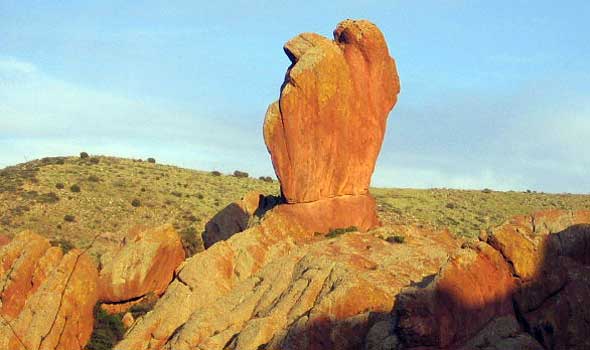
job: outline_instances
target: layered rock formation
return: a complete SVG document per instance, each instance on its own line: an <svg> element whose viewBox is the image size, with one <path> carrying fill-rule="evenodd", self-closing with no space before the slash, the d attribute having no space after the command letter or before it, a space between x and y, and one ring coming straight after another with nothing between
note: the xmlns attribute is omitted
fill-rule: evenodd
<svg viewBox="0 0 590 350"><path fill-rule="evenodd" d="M370 234L353 233L331 240L314 236L273 210L267 214L262 224L235 235L230 238L187 260L177 271L177 277L150 313L137 320L117 349L263 349L266 343L268 349L357 349L362 343L368 328L370 317L376 317L392 308L393 295L405 286L435 272L450 252L458 248L461 242L452 237L447 231L435 232L413 227L394 227L387 230L406 236L406 244L394 244Z"/></svg>
<svg viewBox="0 0 590 350"><path fill-rule="evenodd" d="M374 201L368 193L371 177L383 140L388 114L395 104L400 87L394 60L390 57L384 37L375 25L367 21L346 20L340 23L334 31L334 41L312 33L304 33L285 43L284 50L292 63L287 72L281 91L280 98L268 108L264 125L264 137L278 178L281 184L282 195L287 203L282 210L287 214L293 212L294 216L310 229L322 231L350 224L364 230L378 225ZM316 208L322 208L322 212L318 214Z"/></svg>
<svg viewBox="0 0 590 350"><path fill-rule="evenodd" d="M454 254L427 286L409 288L396 296L396 306L386 327L390 332L381 333L381 340L372 342L368 350L387 349L393 343L397 344L393 349L445 349L588 349L590 345L587 335L590 330L590 268L590 211L573 212L553 210L515 218L481 235L480 242L469 245Z"/></svg>
<svg viewBox="0 0 590 350"><path fill-rule="evenodd" d="M103 258L106 262L100 272L99 279L100 300L109 303L121 303L132 300L136 300L150 293L161 295L172 280L175 270L185 258L181 240L171 224L152 229L138 228L130 231L117 251L113 252L111 257Z"/></svg>
<svg viewBox="0 0 590 350"><path fill-rule="evenodd" d="M16 236L8 245L0 248L2 288L1 300L3 308L0 312L2 319L0 326L0 349L81 349L89 339L93 326L93 309L98 298L96 265L88 255L77 249L71 250L64 257L60 247L50 247L49 241L31 232L26 231Z"/></svg>

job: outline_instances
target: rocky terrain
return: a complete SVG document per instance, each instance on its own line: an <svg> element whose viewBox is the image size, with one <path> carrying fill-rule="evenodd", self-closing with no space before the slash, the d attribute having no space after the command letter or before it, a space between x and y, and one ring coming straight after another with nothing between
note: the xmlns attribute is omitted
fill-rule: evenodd
<svg viewBox="0 0 590 350"><path fill-rule="evenodd" d="M42 160L3 170L1 215L5 231L0 240L0 349L86 349L90 350L205 349L273 350L278 349L590 349L590 217L590 196L438 190L418 191L368 188L384 135L387 116L396 103L400 85L393 58L379 29L368 21L345 20L335 28L333 41L313 33L303 33L284 44L290 63L278 101L269 106L264 125L264 137L280 184L245 177L185 171L157 164L103 157L57 158ZM114 165L133 165L142 172L128 178ZM122 181L116 196L104 190L111 181ZM155 194L145 185L161 184ZM100 168L101 176L88 172ZM91 208L101 214L93 218Z"/></svg>

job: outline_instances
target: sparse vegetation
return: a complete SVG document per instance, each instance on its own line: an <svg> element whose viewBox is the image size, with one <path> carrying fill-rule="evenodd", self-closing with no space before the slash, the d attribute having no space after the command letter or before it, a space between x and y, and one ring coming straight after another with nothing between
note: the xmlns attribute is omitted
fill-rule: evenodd
<svg viewBox="0 0 590 350"><path fill-rule="evenodd" d="M155 158L150 157L150 158L147 159L147 162L150 163L156 163L156 162Z"/></svg>
<svg viewBox="0 0 590 350"><path fill-rule="evenodd" d="M220 176L222 175L221 172L217 171L213 171L210 173L214 176Z"/></svg>
<svg viewBox="0 0 590 350"><path fill-rule="evenodd" d="M38 160L0 169L0 233L10 237L27 228L51 239L65 239L80 247L87 245L98 232L111 232L116 240L121 238L130 228L139 224L154 227L166 223L176 223L180 233L191 226L192 233L184 239L185 250L191 253L190 246L200 247L200 235L209 219L222 208L251 191L275 195L280 193L278 181L267 182L257 179L228 176L215 176L212 172L191 170L160 164L150 164L136 160L100 156L100 166L94 167L77 157L51 157L44 161ZM484 193L480 190L419 189L386 189L372 188L371 193L376 198L379 218L385 224L419 224L440 228L447 227L456 234L474 237L482 230L498 224L512 216L544 209L590 209L590 195L501 192ZM100 240L93 245L91 253L110 249L106 240ZM134 199L140 200L142 210L134 210L131 204ZM75 214L74 222L66 222L64 216ZM78 192L72 193L70 187L75 185L83 188ZM91 176L97 176L101 181L86 183ZM182 193L181 197L172 196L172 192Z"/></svg>
<svg viewBox="0 0 590 350"><path fill-rule="evenodd" d="M65 187L66 186L62 183L56 183L55 187L57 188L55 189L64 189Z"/></svg>
<svg viewBox="0 0 590 350"><path fill-rule="evenodd" d="M235 176L233 177L242 178L248 178L249 176L250 175L246 172L243 172L239 170L235 170L233 174Z"/></svg>
<svg viewBox="0 0 590 350"><path fill-rule="evenodd" d="M328 238L333 238L337 237L346 233L355 232L359 231L358 230L358 228L354 226L349 226L351 227L343 228L338 228L330 230L329 232L325 234L325 237Z"/></svg>
<svg viewBox="0 0 590 350"><path fill-rule="evenodd" d="M93 164L98 164L100 162L100 158L98 157L93 157L89 159L90 163Z"/></svg>
<svg viewBox="0 0 590 350"><path fill-rule="evenodd" d="M405 242L405 236L399 235L395 235L387 237L386 241L390 243L394 243L401 244Z"/></svg>
<svg viewBox="0 0 590 350"><path fill-rule="evenodd" d="M138 199L136 198L131 201L131 205L134 207L140 207L141 205L141 201Z"/></svg>
<svg viewBox="0 0 590 350"><path fill-rule="evenodd" d="M150 292L144 297L142 301L137 304L133 305L129 310L135 320L136 319L144 315L153 309L154 306L158 299L157 296Z"/></svg>
<svg viewBox="0 0 590 350"><path fill-rule="evenodd" d="M66 214L64 217L64 221L67 222L74 222L76 221L75 216L70 214Z"/></svg>
<svg viewBox="0 0 590 350"><path fill-rule="evenodd" d="M81 190L80 186L76 184L75 184L70 187L70 191L76 193L80 192Z"/></svg>
<svg viewBox="0 0 590 350"><path fill-rule="evenodd" d="M203 250L203 243L200 235L196 229L192 226L190 226L180 231L181 240L187 257L191 256L198 252Z"/></svg>
<svg viewBox="0 0 590 350"><path fill-rule="evenodd" d="M89 158L89 154L86 152L81 152L80 154L80 158L82 159L86 159Z"/></svg>
<svg viewBox="0 0 590 350"><path fill-rule="evenodd" d="M122 339L125 332L121 314L110 315L105 311L100 308L99 302L95 307L94 312L94 317L95 319L93 332L86 349L91 350L110 350Z"/></svg>
<svg viewBox="0 0 590 350"><path fill-rule="evenodd" d="M60 238L61 239L51 240L50 242L52 246L60 246L64 254L68 253L71 250L75 248L74 244L66 239Z"/></svg>
<svg viewBox="0 0 590 350"><path fill-rule="evenodd" d="M88 178L88 181L93 182L100 182L100 178L98 176L94 175L90 175Z"/></svg>
<svg viewBox="0 0 590 350"><path fill-rule="evenodd" d="M261 180L265 182L273 182L273 179L269 176L261 176L260 175L259 180Z"/></svg>

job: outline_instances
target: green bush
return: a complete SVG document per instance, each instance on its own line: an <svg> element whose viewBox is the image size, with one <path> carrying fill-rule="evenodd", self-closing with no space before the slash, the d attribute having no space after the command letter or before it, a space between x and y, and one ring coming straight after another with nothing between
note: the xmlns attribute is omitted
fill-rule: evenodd
<svg viewBox="0 0 590 350"><path fill-rule="evenodd" d="M50 242L52 246L60 246L64 254L75 248L74 244L71 242L65 239L57 239L50 241Z"/></svg>
<svg viewBox="0 0 590 350"><path fill-rule="evenodd" d="M150 157L150 158L147 159L147 162L152 163L156 163L156 162L155 158Z"/></svg>
<svg viewBox="0 0 590 350"><path fill-rule="evenodd" d="M89 154L86 152L81 152L80 154L80 158L82 159L86 159L89 158Z"/></svg>
<svg viewBox="0 0 590 350"><path fill-rule="evenodd" d="M217 171L213 171L210 173L214 176L220 176L222 175L221 172Z"/></svg>
<svg viewBox="0 0 590 350"><path fill-rule="evenodd" d="M94 157L90 158L90 163L94 164L98 164L100 161L101 160L97 157Z"/></svg>
<svg viewBox="0 0 590 350"><path fill-rule="evenodd" d="M58 183L54 186L58 189L64 189L65 187L66 186L62 183Z"/></svg>
<svg viewBox="0 0 590 350"><path fill-rule="evenodd" d="M190 226L180 231L181 241L187 257L189 257L200 251L202 251L203 247L203 243L201 237L195 228Z"/></svg>
<svg viewBox="0 0 590 350"><path fill-rule="evenodd" d="M325 236L327 238L334 238L343 234L347 233L354 232L358 231L358 228L354 226L349 226L351 227L343 228L338 228L330 230Z"/></svg>
<svg viewBox="0 0 590 350"><path fill-rule="evenodd" d="M99 182L100 180L101 179L97 176L95 175L91 175L88 177L88 181L93 182Z"/></svg>
<svg viewBox="0 0 590 350"><path fill-rule="evenodd" d="M400 244L405 242L405 237L400 235L394 235L387 238L386 241L390 243L396 243Z"/></svg>
<svg viewBox="0 0 590 350"><path fill-rule="evenodd" d="M233 177L241 178L245 178L249 177L249 174L247 172L243 172L239 170L235 170L233 174L235 176Z"/></svg>
<svg viewBox="0 0 590 350"><path fill-rule="evenodd" d="M95 320L93 332L86 349L91 350L110 350L122 339L125 332L121 314L110 315L105 311L101 309L99 304L96 304L94 311L94 316Z"/></svg>
<svg viewBox="0 0 590 350"><path fill-rule="evenodd" d="M137 199L133 199L131 203L132 206L135 207L140 207L141 205L141 204L140 200L136 198Z"/></svg>
<svg viewBox="0 0 590 350"><path fill-rule="evenodd" d="M260 175L259 180L263 180L261 181L272 183L273 181L273 179L269 176L261 176Z"/></svg>
<svg viewBox="0 0 590 350"><path fill-rule="evenodd" d="M76 220L74 215L68 214L64 216L64 221L69 222L75 222L75 220Z"/></svg>
<svg viewBox="0 0 590 350"><path fill-rule="evenodd" d="M80 192L81 190L80 186L76 184L75 184L70 187L70 191L76 193Z"/></svg>

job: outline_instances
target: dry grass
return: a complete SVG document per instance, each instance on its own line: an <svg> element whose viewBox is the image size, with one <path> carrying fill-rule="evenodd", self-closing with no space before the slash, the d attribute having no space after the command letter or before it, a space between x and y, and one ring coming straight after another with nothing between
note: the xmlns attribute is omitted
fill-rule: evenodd
<svg viewBox="0 0 590 350"><path fill-rule="evenodd" d="M33 161L0 170L0 233L12 236L23 229L31 229L59 242L70 242L76 246L85 246L96 233L105 233L98 245L95 254L118 241L128 229L138 224L149 226L171 223L190 241L197 242L207 220L225 206L250 191L257 191L267 194L279 194L279 183L227 175L217 176L211 173L135 160L101 156L83 159L76 157L56 157ZM511 216L548 208L578 209L590 207L590 195L576 195L511 192L466 191L442 189L417 190L413 189L371 189L377 200L380 216L384 223L394 224L419 223L436 227L449 227L455 234L474 236L482 229L501 222Z"/></svg>

